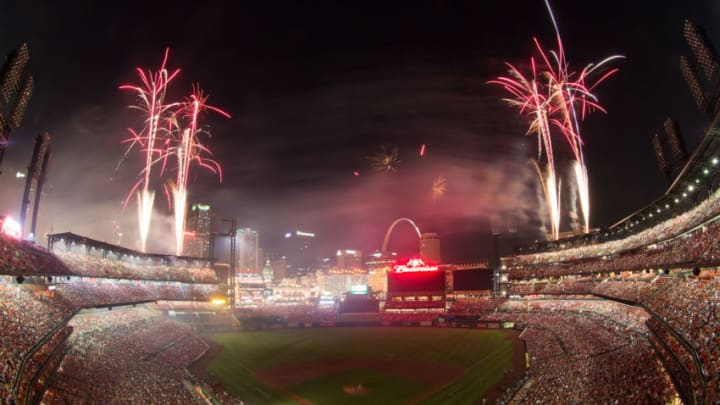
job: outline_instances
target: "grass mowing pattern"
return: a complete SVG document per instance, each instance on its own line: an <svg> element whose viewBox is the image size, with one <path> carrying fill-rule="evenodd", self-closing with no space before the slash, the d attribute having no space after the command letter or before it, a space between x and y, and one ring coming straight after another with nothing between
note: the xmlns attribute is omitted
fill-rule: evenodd
<svg viewBox="0 0 720 405"><path fill-rule="evenodd" d="M442 364L466 370L458 379L424 399L421 404L473 403L502 378L505 372L512 367L512 344L502 331L491 330L423 328L324 328L320 329L294 329L218 334L212 337L225 348L208 368L230 391L244 399L247 404L274 404L297 403L293 399L256 380L252 372L287 364L327 360L358 359L403 360ZM384 374L382 370L361 368L338 372L303 382L289 389L295 394L318 405L327 404L375 403L379 404L402 403L430 393L432 386L405 376ZM354 396L344 393L343 384L360 382L368 384L374 388L368 395Z"/></svg>

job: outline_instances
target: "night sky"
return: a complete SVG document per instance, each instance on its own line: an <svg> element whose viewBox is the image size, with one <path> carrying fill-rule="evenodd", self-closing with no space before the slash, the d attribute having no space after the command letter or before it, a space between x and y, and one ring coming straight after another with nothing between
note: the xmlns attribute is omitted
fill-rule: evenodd
<svg viewBox="0 0 720 405"><path fill-rule="evenodd" d="M122 202L141 168L137 150L119 166L128 127L140 129L142 117L126 107L136 100L118 89L119 84L136 81L134 67L157 68L165 47L171 47L169 65L183 70L168 96L177 100L188 94L193 83L200 83L213 103L233 114L230 120L208 115L205 122L214 136L207 143L225 170L222 183L210 173L193 168L190 202L209 202L222 217L237 217L239 224L260 230L262 247L270 251L287 230L315 231L319 245L328 254L339 248L357 248L369 253L379 247L386 229L396 217L412 217L423 231L440 233L445 259L457 261L489 257L490 218L515 213L523 236L533 239L541 228L535 175L528 163L537 148L534 138L525 136L527 120L499 100L505 92L485 82L505 72L504 61L524 64L533 53L532 36L537 36L548 47L554 47L552 25L541 0L513 1L437 1L336 3L340 2L194 2L68 2L4 1L0 6L0 52L6 53L24 41L29 43L35 91L22 128L12 134L0 177L0 213L18 214L24 182L14 176L28 165L35 135L45 130L51 132L54 151L51 172L42 202L38 233L71 231L116 243L116 225L123 234L122 245L137 247L136 202L123 209ZM711 24L720 18L720 3L714 0L581 2L553 1L571 66L579 67L618 52L628 58L615 64L621 71L595 91L608 113L591 115L582 125L591 186L593 226L606 227L661 195L665 186L654 160L649 138L669 114L679 121L690 149L697 145L709 123L696 109L679 71L679 56L689 52L682 39L683 18L689 17L705 27L714 42L720 44L720 31ZM172 251L169 209L159 190L149 250ZM375 172L368 157L384 149L398 148L400 161L395 172ZM390 247L402 251L415 245L410 229L399 227ZM434 178L447 178L447 192L435 202L430 195ZM424 158L417 154L422 143L428 145ZM567 147L557 138L557 151ZM558 151L562 163L568 155Z"/></svg>

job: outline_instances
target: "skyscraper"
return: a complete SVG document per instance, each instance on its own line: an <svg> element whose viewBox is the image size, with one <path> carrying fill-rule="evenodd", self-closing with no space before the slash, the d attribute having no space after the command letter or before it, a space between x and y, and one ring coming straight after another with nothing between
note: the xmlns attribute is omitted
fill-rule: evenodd
<svg viewBox="0 0 720 405"><path fill-rule="evenodd" d="M206 204L193 204L187 215L184 248L183 254L187 256L201 257L205 258L209 257L210 249L210 234L212 231L212 219L213 213L210 206Z"/></svg>
<svg viewBox="0 0 720 405"><path fill-rule="evenodd" d="M250 228L239 228L237 231L237 272L244 273L259 274L262 266L262 258L260 257L259 240L259 235L257 231Z"/></svg>
<svg viewBox="0 0 720 405"><path fill-rule="evenodd" d="M315 233L297 230L293 232L287 232L284 236L281 254L285 257L288 266L287 271L287 276L293 277L305 275L315 270L318 265L319 256L314 245Z"/></svg>
<svg viewBox="0 0 720 405"><path fill-rule="evenodd" d="M420 257L427 263L438 264L442 263L441 262L440 240L437 233L423 233L422 237L420 241Z"/></svg>

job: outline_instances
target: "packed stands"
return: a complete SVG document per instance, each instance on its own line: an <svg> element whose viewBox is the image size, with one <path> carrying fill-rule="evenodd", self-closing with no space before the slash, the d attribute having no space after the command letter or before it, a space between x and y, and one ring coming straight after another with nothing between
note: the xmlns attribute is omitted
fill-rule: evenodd
<svg viewBox="0 0 720 405"><path fill-rule="evenodd" d="M503 298L494 299L490 298L463 298L454 300L453 304L448 312L455 314L486 314L494 312L497 308L499 306L507 300Z"/></svg>
<svg viewBox="0 0 720 405"><path fill-rule="evenodd" d="M55 371L73 350L77 350L77 335L84 332L68 325L69 320L84 309L102 307L117 310L119 306L162 300L208 301L218 293L217 279L206 261L162 255L143 255L130 250L81 237L83 244L56 245L65 248L50 252L29 242L16 240L0 234L0 397L20 403L39 403L47 386L54 380ZM185 337L180 345L158 354L157 359L176 369L194 358L203 343L198 339Z"/></svg>
<svg viewBox="0 0 720 405"><path fill-rule="evenodd" d="M56 248L53 252L61 259L74 275L92 277L100 277L116 279L167 280L190 283L213 283L217 282L215 274L209 267L181 265L167 265L158 260L129 258L122 260L78 253L72 251L68 252Z"/></svg>
<svg viewBox="0 0 720 405"><path fill-rule="evenodd" d="M509 272L509 279L516 280L538 278L557 277L565 275L589 275L604 273L659 268L669 268L685 266L715 266L720 265L720 221L711 223L681 236L659 243L655 243L644 247L622 252L609 257L578 259L569 260L562 263L518 266L512 267Z"/></svg>
<svg viewBox="0 0 720 405"><path fill-rule="evenodd" d="M113 280L92 281L74 280L70 282L55 284L54 293L78 307L88 307L105 306L162 300L176 300L189 301L193 300L208 301L213 293L217 290L217 286L212 284L196 284L166 283L146 281L120 282Z"/></svg>
<svg viewBox="0 0 720 405"><path fill-rule="evenodd" d="M10 398L9 394L17 382L16 377L21 362L29 352L31 348L51 331L65 323L71 314L70 309L61 305L54 305L50 302L44 302L35 298L33 294L24 289L13 286L6 283L0 283L0 309L2 313L0 320L0 370L0 392L3 398Z"/></svg>
<svg viewBox="0 0 720 405"><path fill-rule="evenodd" d="M187 325L164 318L157 312L139 308L118 311L84 314L73 319L70 323L74 330L70 340L70 349L60 365L43 398L43 402L49 404L88 403L191 403L197 400L183 382L188 378L185 369L191 362L202 356L208 347Z"/></svg>
<svg viewBox="0 0 720 405"><path fill-rule="evenodd" d="M511 300L498 307L498 311L491 316L499 320L523 320L529 326L521 336L526 341L530 360L529 379L524 388L518 392L517 403L667 403L678 395L660 363L655 360L653 348L645 338L647 331L643 323L649 318L644 311L613 302L593 300L553 300L519 301Z"/></svg>
<svg viewBox="0 0 720 405"><path fill-rule="evenodd" d="M683 371L683 376L677 376L678 380L686 380L691 388L683 389L687 395L693 393L698 398L706 397L708 404L718 400L718 391L720 363L720 335L718 327L720 320L718 313L720 306L720 275L713 271L704 271L697 275L688 271L672 271L667 274L639 273L605 277L585 278L577 278L537 284L542 287L531 290L532 296L549 296L561 294L590 294L639 305L655 317L647 322L658 343L662 344L661 353L671 353ZM509 295L527 295L528 285L514 285L509 288Z"/></svg>
<svg viewBox="0 0 720 405"><path fill-rule="evenodd" d="M0 274L5 275L69 275L71 272L64 263L55 256L49 253L43 249L27 241L21 241L0 233Z"/></svg>
<svg viewBox="0 0 720 405"><path fill-rule="evenodd" d="M598 296L629 303L641 307L653 316L646 322L650 332L649 341L670 372L684 400L699 403L717 403L720 399L720 338L718 309L720 305L720 278L717 270L720 265L720 191L713 187L706 198L684 212L677 214L671 211L672 200L642 215L651 218L653 211L665 219L647 228L614 240L593 243L589 238L580 245L562 247L563 242L554 243L558 250L517 256L503 259L503 277L506 281L505 290L509 297L543 297L582 294ZM644 218L640 216L624 224L625 228L632 227ZM719 159L713 158L710 164L717 165ZM675 204L681 201L681 197L674 197Z"/></svg>
<svg viewBox="0 0 720 405"><path fill-rule="evenodd" d="M597 258L618 254L625 251L641 248L677 237L686 232L715 221L720 212L720 190L716 190L712 195L684 213L674 216L652 227L617 240L568 248L556 251L514 256L507 261L508 267L566 262L580 259Z"/></svg>

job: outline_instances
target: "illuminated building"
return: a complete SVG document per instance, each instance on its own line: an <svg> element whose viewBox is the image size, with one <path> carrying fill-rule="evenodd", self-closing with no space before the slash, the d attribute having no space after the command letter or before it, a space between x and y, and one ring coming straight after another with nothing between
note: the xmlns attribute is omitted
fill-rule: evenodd
<svg viewBox="0 0 720 405"><path fill-rule="evenodd" d="M392 252L382 253L377 251L370 255L365 263L365 268L370 272L379 269L384 269L389 270L394 265L398 258L396 252Z"/></svg>
<svg viewBox="0 0 720 405"><path fill-rule="evenodd" d="M212 219L213 213L210 206L205 204L194 204L189 211L186 222L186 230L183 254L186 256L201 257L205 258L209 257L210 251L210 235L213 221Z"/></svg>
<svg viewBox="0 0 720 405"><path fill-rule="evenodd" d="M314 279L310 277L300 277L296 278L285 278L279 283L274 285L272 299L274 304L281 305L289 305L306 304L316 302L319 297L318 290Z"/></svg>
<svg viewBox="0 0 720 405"><path fill-rule="evenodd" d="M440 239L436 233L423 233L420 242L420 256L425 262L429 263L438 264L443 263L441 262Z"/></svg>
<svg viewBox="0 0 720 405"><path fill-rule="evenodd" d="M362 256L362 252L358 250L344 249L346 250L338 250L336 256L337 261L336 264L337 268L342 269L359 269L363 268Z"/></svg>
<svg viewBox="0 0 720 405"><path fill-rule="evenodd" d="M256 307L265 303L265 285L261 276L254 274L241 274L236 274L236 306L243 307Z"/></svg>
<svg viewBox="0 0 720 405"><path fill-rule="evenodd" d="M385 294L387 291L387 272L389 271L389 267L385 268L379 268L372 270L368 272L368 286L379 298L384 298Z"/></svg>
<svg viewBox="0 0 720 405"><path fill-rule="evenodd" d="M382 254L379 250L370 255L365 263L365 266L368 272L368 285L381 299L387 291L387 274L392 270L392 266L397 262L397 252L390 252Z"/></svg>
<svg viewBox="0 0 720 405"><path fill-rule="evenodd" d="M352 286L359 285L368 285L368 273L361 269L333 269L326 273L322 272L318 272L317 277L317 286L324 295L330 295L337 298L341 297L345 293L351 290Z"/></svg>
<svg viewBox="0 0 720 405"><path fill-rule="evenodd" d="M241 273L258 274L260 273L261 260L259 248L259 235L257 231L250 228L239 228L236 233L237 243L237 266L236 271Z"/></svg>

